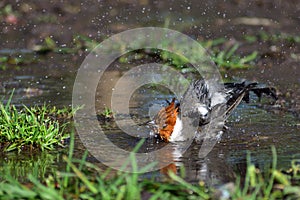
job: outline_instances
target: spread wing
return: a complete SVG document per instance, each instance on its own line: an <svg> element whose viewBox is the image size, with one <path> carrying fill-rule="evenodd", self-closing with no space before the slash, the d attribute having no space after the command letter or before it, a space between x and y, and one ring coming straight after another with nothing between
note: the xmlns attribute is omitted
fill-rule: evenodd
<svg viewBox="0 0 300 200"><path fill-rule="evenodd" d="M243 100L248 103L250 102L249 92L254 92L259 98L260 99L263 94L265 94L277 100L277 96L275 88L269 87L261 87L255 82L245 83L247 82L243 82L241 83L226 83L224 84L227 103L226 116L228 117L231 113L240 103Z"/></svg>

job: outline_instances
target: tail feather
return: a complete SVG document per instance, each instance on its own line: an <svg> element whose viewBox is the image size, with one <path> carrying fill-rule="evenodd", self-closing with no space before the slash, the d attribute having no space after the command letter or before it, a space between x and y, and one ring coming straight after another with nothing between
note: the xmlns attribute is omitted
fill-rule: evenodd
<svg viewBox="0 0 300 200"><path fill-rule="evenodd" d="M229 116L230 114L240 103L243 99L246 103L250 103L250 97L249 93L252 92L258 97L260 102L260 100L263 94L264 94L271 97L276 100L278 99L276 92L276 89L271 87L261 87L255 82L246 83L248 82L243 82L241 83L225 83L224 85L226 90L227 96L227 105L226 116Z"/></svg>

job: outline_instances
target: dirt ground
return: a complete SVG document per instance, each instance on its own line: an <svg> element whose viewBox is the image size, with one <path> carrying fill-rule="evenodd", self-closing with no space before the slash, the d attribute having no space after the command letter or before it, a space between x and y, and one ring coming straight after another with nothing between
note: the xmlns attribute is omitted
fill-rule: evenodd
<svg viewBox="0 0 300 200"><path fill-rule="evenodd" d="M5 0L0 2L1 13L0 18L0 40L2 52L8 50L32 49L36 45L42 43L45 37L49 36L59 45L69 46L75 34L82 34L99 41L121 31L138 27L151 26L166 27L180 31L196 39L212 39L220 37L224 37L230 41L240 42L244 36L257 34L260 30L272 34L281 33L299 37L300 27L300 2L296 0L281 1L263 0L248 1L240 0L218 1L199 1L195 0L185 1L155 1L143 0L93 1L89 0L83 1L60 1L56 0L48 1L17 1ZM292 112L299 117L300 105L299 107L300 95L299 62L300 58L299 43L292 43L285 41L258 41L250 44L242 43L239 51L242 55L258 49L260 55L255 67L249 70L239 71L229 71L228 74L240 78L258 81L278 88L280 95L280 104L286 109ZM78 57L75 68L79 66L84 57Z"/></svg>

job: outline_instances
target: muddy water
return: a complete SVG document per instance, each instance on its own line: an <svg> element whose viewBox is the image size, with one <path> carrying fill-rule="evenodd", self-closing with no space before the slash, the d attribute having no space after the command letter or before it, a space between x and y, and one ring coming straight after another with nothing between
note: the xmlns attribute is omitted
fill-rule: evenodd
<svg viewBox="0 0 300 200"><path fill-rule="evenodd" d="M76 69L74 69L75 64L70 61L70 56L54 54L46 57L42 56L34 56L39 57L37 61L24 66L17 67L13 66L9 69L1 71L0 77L1 81L1 96L5 96L6 100L14 88L13 103L17 104L34 105L42 105L46 103L59 106L63 105L67 106L71 106L71 100L73 84L76 73Z"/></svg>
<svg viewBox="0 0 300 200"><path fill-rule="evenodd" d="M147 26L154 26L167 27L183 32L196 39L224 37L233 41L239 41L244 35L257 33L262 30L272 33L286 33L294 35L299 34L300 24L300 4L296 1L257 1L250 3L246 1L187 1L181 2L173 1L155 2L143 0L139 1L102 1L98 4L94 1L71 1L64 4L54 1L54 3L30 1L17 4L8 0L0 4L11 3L21 16L16 25L10 25L4 22L1 25L0 41L2 50L0 55L17 55L34 57L35 62L29 62L18 67L12 66L6 70L1 70L0 77L0 95L6 97L15 88L13 103L31 105L42 104L46 103L59 106L70 106L71 102L73 85L77 71L87 52L71 55L54 54L36 55L29 50L43 38L50 35L61 45L70 45L73 34L84 34L99 41L106 37L118 32L132 28ZM183 165L186 169L187 179L192 182L202 180L216 184L234 179L234 173L241 174L245 173L247 151L251 151L252 160L256 165L266 169L272 160L270 146L275 144L278 154L278 164L282 167L286 166L292 158L300 158L299 140L299 59L292 58L291 54L299 55L299 43L291 45L284 42L271 43L258 41L251 44L242 44L240 51L241 55L257 49L262 56L257 60L257 65L249 70L229 71L225 72L226 76L241 79L253 80L277 87L281 93L279 103L282 109L262 106L258 103L248 104L242 103L228 121L229 130L224 133L221 140L205 159L199 159L198 154L201 144L192 144L188 150L182 155L175 154L171 148L165 155L174 158L174 164L178 167ZM136 92L130 101L130 110L135 118L144 120L149 114L149 107L155 104L163 105L166 99L170 100L173 96L168 90L148 87ZM100 82L97 89L95 109L100 112L105 107L110 105L110 98L114 84L126 71L112 68ZM6 154L1 156L6 163L14 163L23 160L33 163L40 159L44 160L46 170L56 166L60 169L61 157L54 154L55 159L41 155L33 158L24 155ZM129 137L111 123L105 124L111 132L107 134L117 145L125 149L130 149L136 144L137 140ZM76 142L76 156L80 156L85 149L78 138ZM19 169L15 169L15 176L22 176L26 174L17 171L25 171L21 164ZM160 144L153 143L147 141L150 148L160 148ZM89 160L93 162L98 162L90 155ZM246 20L242 17L251 18L255 20ZM46 160L52 160L48 164Z"/></svg>
<svg viewBox="0 0 300 200"><path fill-rule="evenodd" d="M204 180L212 185L234 180L236 174L245 174L247 158L247 154L251 151L251 160L258 167L263 170L268 170L272 161L271 145L275 145L278 155L278 167L283 168L288 165L292 159L296 159L300 157L299 138L299 129L296 125L299 120L290 112L280 112L275 108L269 107L259 102L256 96L252 95L252 102L249 104L243 103L236 109L228 120L227 124L229 129L225 131L220 142L215 145L213 149L204 159L200 159L198 156L202 143L194 143L182 154L177 148L181 146L175 143L172 148L165 150L165 157L161 160L162 164L167 157L172 156L174 163L177 167L184 166L186 170L188 180L192 182L199 180ZM132 97L130 104L130 110L133 117L137 123L146 121L149 115L149 110L154 104L161 105L166 105L166 99L170 100L174 96L170 91L166 91L165 88L160 89L147 86L138 90ZM104 127L105 132L110 139L119 147L125 149L132 149L138 141L127 136L113 124L106 124ZM157 144L151 140L147 140L143 148L150 150L154 148L162 148L162 144Z"/></svg>

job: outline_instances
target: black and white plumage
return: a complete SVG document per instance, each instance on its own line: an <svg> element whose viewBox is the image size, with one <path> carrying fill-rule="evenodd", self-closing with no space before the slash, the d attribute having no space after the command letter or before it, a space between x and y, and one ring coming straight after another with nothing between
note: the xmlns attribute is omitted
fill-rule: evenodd
<svg viewBox="0 0 300 200"><path fill-rule="evenodd" d="M259 87L258 83L252 82L230 83L225 83L223 87L217 89L210 87L206 81L201 79L192 82L181 100L180 105L175 103L175 99L166 107L161 110L154 120L155 124L164 124L157 127L156 132L164 141L169 142L169 141L173 142L181 140L185 138L182 132L182 122L180 118L180 114L193 120L194 125L201 127L204 127L208 124L217 119L222 122L224 122L232 112L240 103L243 100L247 102L250 100L249 93L252 92L260 98L264 94L277 100L276 89L269 87ZM184 111L184 114L179 112Z"/></svg>

